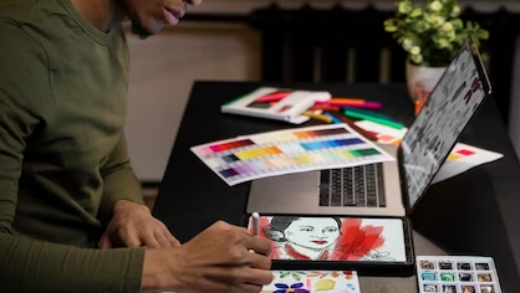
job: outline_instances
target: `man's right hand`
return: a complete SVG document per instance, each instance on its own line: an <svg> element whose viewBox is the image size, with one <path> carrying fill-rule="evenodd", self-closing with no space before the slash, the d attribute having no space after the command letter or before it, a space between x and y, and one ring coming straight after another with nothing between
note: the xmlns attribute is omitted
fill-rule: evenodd
<svg viewBox="0 0 520 293"><path fill-rule="evenodd" d="M257 293L262 290L262 286L270 284L272 280L272 275L270 271L271 263L269 256L271 248L269 240L256 236L250 235L247 229L230 225L224 222L217 222L182 246L164 249L148 250L145 259L145 267L143 281L143 287L159 289L163 291L173 291L179 293L200 293L204 292L221 293ZM155 261L163 270L146 270L154 266ZM157 280L162 284L152 284L145 279L147 274L150 280ZM153 271L163 276L151 276Z"/></svg>

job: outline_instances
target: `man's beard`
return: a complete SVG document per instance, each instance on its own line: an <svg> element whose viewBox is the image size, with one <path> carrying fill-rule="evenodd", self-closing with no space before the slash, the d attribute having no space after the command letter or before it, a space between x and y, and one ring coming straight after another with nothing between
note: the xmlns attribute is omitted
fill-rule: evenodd
<svg viewBox="0 0 520 293"><path fill-rule="evenodd" d="M131 27L132 33L136 35L141 39L145 39L153 35L153 33L145 27L142 23L141 19L138 17L130 17L131 23Z"/></svg>

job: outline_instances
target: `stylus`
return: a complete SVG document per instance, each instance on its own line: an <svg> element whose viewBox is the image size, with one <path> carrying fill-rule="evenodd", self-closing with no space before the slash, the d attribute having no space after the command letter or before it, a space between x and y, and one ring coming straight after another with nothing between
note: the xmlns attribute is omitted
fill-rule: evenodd
<svg viewBox="0 0 520 293"><path fill-rule="evenodd" d="M256 212L255 211L252 215L253 220L254 234L256 236L258 236L260 234L259 229L259 217L260 217L258 213Z"/></svg>

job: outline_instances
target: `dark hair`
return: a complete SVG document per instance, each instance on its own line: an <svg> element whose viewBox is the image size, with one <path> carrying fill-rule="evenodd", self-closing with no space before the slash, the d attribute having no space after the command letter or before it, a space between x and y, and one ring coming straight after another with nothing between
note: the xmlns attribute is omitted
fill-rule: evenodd
<svg viewBox="0 0 520 293"><path fill-rule="evenodd" d="M271 220L269 225L263 228L263 232L266 237L271 240L277 242L286 242L287 240L285 237L284 232L293 222L298 220L303 217L289 216L274 216ZM329 217L336 221L339 229L341 232L342 224L342 220L338 217Z"/></svg>

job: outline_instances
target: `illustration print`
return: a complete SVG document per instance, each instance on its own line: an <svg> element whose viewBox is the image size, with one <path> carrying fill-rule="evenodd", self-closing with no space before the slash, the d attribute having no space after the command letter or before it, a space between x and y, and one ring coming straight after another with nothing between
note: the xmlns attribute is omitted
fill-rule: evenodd
<svg viewBox="0 0 520 293"><path fill-rule="evenodd" d="M298 272L292 271L273 271L273 280L271 284L264 287L261 293L316 293L320 292L341 293L359 293L359 281L356 272L348 271L321 271L317 272L313 271Z"/></svg>
<svg viewBox="0 0 520 293"><path fill-rule="evenodd" d="M321 217L276 216L272 217L261 217L259 221L261 236L270 239L272 246L271 259L283 260L346 261L367 261L402 262L406 261L403 226L402 221L397 219L367 219L353 218Z"/></svg>

